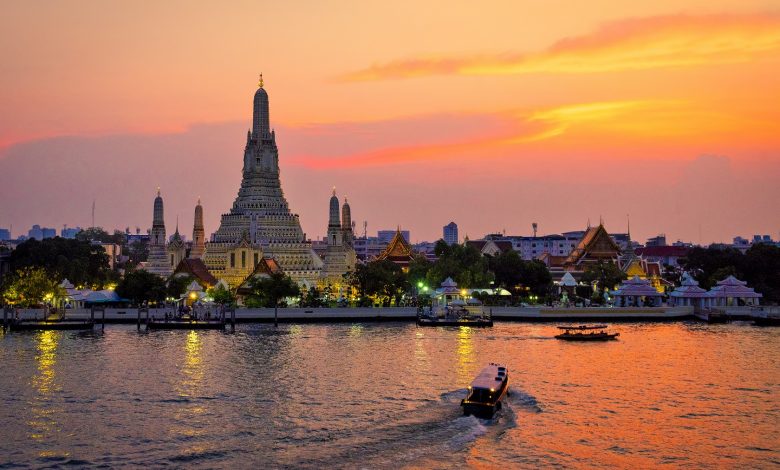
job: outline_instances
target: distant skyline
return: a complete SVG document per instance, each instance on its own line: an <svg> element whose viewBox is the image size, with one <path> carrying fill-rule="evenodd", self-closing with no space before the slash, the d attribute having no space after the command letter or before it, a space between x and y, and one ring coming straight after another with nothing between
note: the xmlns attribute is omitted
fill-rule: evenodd
<svg viewBox="0 0 780 470"><path fill-rule="evenodd" d="M91 226L92 200L96 200L96 225L108 228L150 228L156 187L162 187L168 232L172 232L178 215L181 231L190 236L195 201L202 197L206 234L213 232L236 196L257 76L262 71L270 100L271 125L276 129L284 193L310 239L325 235L331 187L349 199L358 233L367 219L369 233L398 226L411 231L413 241L439 239L443 225L455 220L461 239L506 230L507 234L530 235L537 221L540 235L580 229L603 218L609 232L624 232L629 213L633 238L638 241L666 232L668 241L727 242L737 235L767 234L780 239L780 109L780 1L711 0L636 2L512 1L476 5L439 2L326 2L301 5L256 2L132 4L3 2L0 41L3 58L0 91L0 226L23 234L34 224L61 229L62 224Z"/></svg>

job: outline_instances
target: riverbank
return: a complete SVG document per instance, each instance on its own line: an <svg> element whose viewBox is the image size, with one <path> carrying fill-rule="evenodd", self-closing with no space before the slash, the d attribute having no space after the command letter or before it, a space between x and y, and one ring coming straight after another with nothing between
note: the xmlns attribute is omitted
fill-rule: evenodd
<svg viewBox="0 0 780 470"><path fill-rule="evenodd" d="M494 321L523 321L527 322L564 321L662 321L685 320L694 318L693 307L606 308L559 308L537 307L488 307L492 314ZM415 321L417 317L417 309L413 307L397 307L393 308L278 308L278 321L285 323L354 322ZM146 321L147 312L136 308L106 308L104 312L96 309L94 320L99 322L133 324ZM238 323L261 323L274 321L274 309L266 308L236 308L234 320ZM66 310L66 317L70 319L90 319L93 313L88 309ZM42 311L38 309L19 310L19 318L24 319L42 318ZM174 309L148 309L149 318L163 319L167 313L172 314ZM217 315L217 309L212 309L212 316Z"/></svg>

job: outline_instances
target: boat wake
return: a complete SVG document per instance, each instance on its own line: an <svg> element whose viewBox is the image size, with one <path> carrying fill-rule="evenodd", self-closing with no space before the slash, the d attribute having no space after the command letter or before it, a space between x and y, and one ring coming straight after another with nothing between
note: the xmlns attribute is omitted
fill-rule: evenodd
<svg viewBox="0 0 780 470"><path fill-rule="evenodd" d="M459 389L442 393L439 400L426 401L414 408L388 416L382 423L330 434L328 445L319 447L316 456L280 463L300 467L321 467L324 462L342 462L345 467L396 467L412 464L416 466L450 468L463 466L469 449L478 439L498 440L505 431L515 426L514 414L510 406L489 420L463 415L460 402L466 395L467 389ZM299 447L302 442L295 442Z"/></svg>

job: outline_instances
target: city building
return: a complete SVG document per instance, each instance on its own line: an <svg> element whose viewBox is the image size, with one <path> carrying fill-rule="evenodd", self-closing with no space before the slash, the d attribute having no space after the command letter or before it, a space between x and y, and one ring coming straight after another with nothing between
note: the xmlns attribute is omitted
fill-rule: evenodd
<svg viewBox="0 0 780 470"><path fill-rule="evenodd" d="M164 220L164 209L160 189L158 188L156 197L153 206L153 223L150 236L148 261L143 265L143 269L166 278L172 273L174 266L172 266L166 251L166 232Z"/></svg>
<svg viewBox="0 0 780 470"><path fill-rule="evenodd" d="M378 237L372 237L365 236L354 239L354 248L358 259L364 262L368 261L377 257L384 251L388 244L388 241L384 241Z"/></svg>
<svg viewBox="0 0 780 470"><path fill-rule="evenodd" d="M407 243L411 242L409 230L379 230L377 233L377 237L381 243L388 244L395 238L396 232L400 231L401 235Z"/></svg>
<svg viewBox="0 0 780 470"><path fill-rule="evenodd" d="M0 228L0 241L7 241L11 239L11 233L9 229Z"/></svg>
<svg viewBox="0 0 780 470"><path fill-rule="evenodd" d="M240 250L245 255L250 248L253 260L255 252L262 258L273 258L282 270L301 285L314 286L319 278L323 264L302 231L298 215L291 212L282 190L275 133L270 127L269 100L262 78L254 95L252 128L248 131L243 162L242 181L236 198L229 212L222 215L219 227L206 245L203 261L215 277L222 279L231 267L231 253L235 254L234 248L239 244L246 245Z"/></svg>
<svg viewBox="0 0 780 470"><path fill-rule="evenodd" d="M108 256L109 260L109 268L113 270L119 261L122 254L122 249L121 245L114 243L109 243L97 241L94 240L90 243L94 246L99 246L103 248Z"/></svg>
<svg viewBox="0 0 780 470"><path fill-rule="evenodd" d="M657 262L664 266L678 267L681 259L686 257L692 248L688 246L682 246L674 245L672 246L648 246L636 249L635 253L648 261Z"/></svg>
<svg viewBox="0 0 780 470"><path fill-rule="evenodd" d="M655 237L650 238L646 241L645 246L648 247L656 247L667 246L667 243L665 234L660 234Z"/></svg>
<svg viewBox="0 0 780 470"><path fill-rule="evenodd" d="M27 238L31 239L42 240L48 238L52 238L56 237L56 230L53 228L42 227L36 224L32 226L32 228L28 232Z"/></svg>
<svg viewBox="0 0 780 470"><path fill-rule="evenodd" d="M459 239L458 236L458 227L455 222L451 222L443 227L443 239L448 245L452 245L457 244Z"/></svg>
<svg viewBox="0 0 780 470"><path fill-rule="evenodd" d="M83 231L81 227L70 228L66 226L65 226L61 229L60 234L61 238L71 239L75 239L77 234L81 231Z"/></svg>

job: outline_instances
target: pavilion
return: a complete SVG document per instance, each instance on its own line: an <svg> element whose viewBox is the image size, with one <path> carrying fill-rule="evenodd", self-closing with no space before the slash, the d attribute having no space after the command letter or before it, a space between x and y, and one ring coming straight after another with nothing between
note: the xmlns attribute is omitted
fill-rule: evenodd
<svg viewBox="0 0 780 470"><path fill-rule="evenodd" d="M649 281L635 276L633 278L623 281L616 291L612 292L615 299L615 306L622 307L635 307L650 306L654 307L661 306L661 302L663 295L656 290Z"/></svg>
<svg viewBox="0 0 780 470"><path fill-rule="evenodd" d="M744 305L758 305L760 299L762 294L755 292L753 288L747 287L746 282L739 280L732 275L723 280L716 283L717 285L708 291L705 300L705 307L737 306Z"/></svg>
<svg viewBox="0 0 780 470"><path fill-rule="evenodd" d="M683 275L681 286L676 288L670 295L671 302L673 306L692 306L701 308L703 305L708 295L706 291L699 286L698 282L687 273Z"/></svg>

